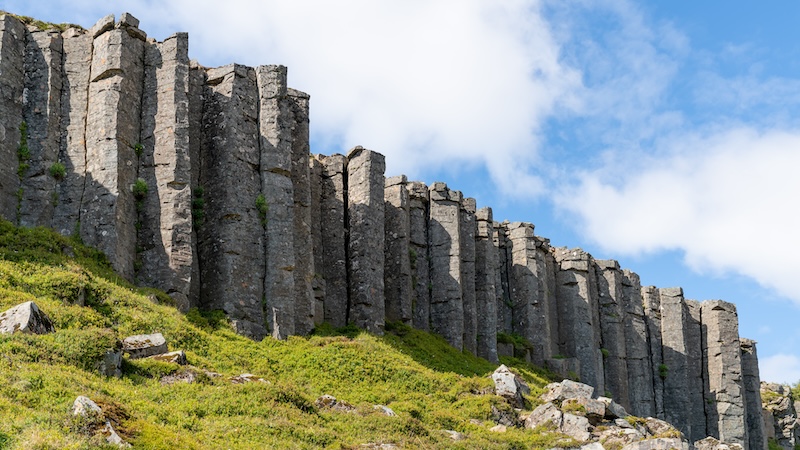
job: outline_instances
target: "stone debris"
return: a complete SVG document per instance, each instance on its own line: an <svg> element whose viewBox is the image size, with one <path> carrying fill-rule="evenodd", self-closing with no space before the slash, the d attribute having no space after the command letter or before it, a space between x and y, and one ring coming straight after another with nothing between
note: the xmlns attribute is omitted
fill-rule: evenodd
<svg viewBox="0 0 800 450"><path fill-rule="evenodd" d="M456 431L452 430L441 430L445 433L454 441L462 441L467 439L466 435Z"/></svg>
<svg viewBox="0 0 800 450"><path fill-rule="evenodd" d="M112 377L119 378L123 375L121 369L123 357L122 351L114 350L108 350L105 354L102 360L97 365L97 369L100 374L107 377Z"/></svg>
<svg viewBox="0 0 800 450"><path fill-rule="evenodd" d="M524 396L530 394L530 388L524 380L509 370L505 365L501 365L493 372L492 377L495 384L495 393L509 401L512 406L522 408L525 406L526 402Z"/></svg>
<svg viewBox="0 0 800 450"><path fill-rule="evenodd" d="M314 403L315 407L319 409L326 409L341 412L346 412L348 413L356 411L356 408L352 405L344 401L339 400L334 397L330 395L325 394L318 398Z"/></svg>
<svg viewBox="0 0 800 450"><path fill-rule="evenodd" d="M34 302L30 301L18 305L5 311L0 314L0 334L12 334L18 332L32 334L44 334L56 332L52 322L46 314L40 310Z"/></svg>
<svg viewBox="0 0 800 450"><path fill-rule="evenodd" d="M170 385L178 383L185 383L189 384L194 383L197 379L197 375L194 370L181 370L172 374L163 376L160 380L161 385Z"/></svg>
<svg viewBox="0 0 800 450"><path fill-rule="evenodd" d="M127 337L123 341L122 351L128 354L131 359L137 359L167 353L168 350L166 341L164 337L161 333L148 334L138 335Z"/></svg>
<svg viewBox="0 0 800 450"><path fill-rule="evenodd" d="M392 410L392 409L387 406L383 405L375 405L374 404L373 409L379 410L384 414L390 417L394 417L398 415Z"/></svg>
<svg viewBox="0 0 800 450"><path fill-rule="evenodd" d="M249 373L245 373L238 376L231 377L229 380L232 384L244 384L253 382L257 382L269 384L269 381L265 379Z"/></svg>
<svg viewBox="0 0 800 450"><path fill-rule="evenodd" d="M186 353L182 350L178 350L180 351L176 351L149 356L148 358L164 362L175 363L181 365L187 365Z"/></svg>
<svg viewBox="0 0 800 450"><path fill-rule="evenodd" d="M507 426L505 425L499 424L492 427L491 427L489 431L500 433L504 433L507 432Z"/></svg>
<svg viewBox="0 0 800 450"><path fill-rule="evenodd" d="M72 412L73 416L81 416L90 426L89 430L93 433L101 434L109 444L116 445L121 448L128 448L132 446L123 440L114 429L110 421L106 420L102 410L96 403L89 398L84 396L78 396L73 403Z"/></svg>
<svg viewBox="0 0 800 450"><path fill-rule="evenodd" d="M798 442L798 438L800 431L800 422L798 418L797 410L800 403L793 399L790 386L774 383L760 382L760 395L763 407L763 417L765 425L765 436L770 439L774 439L776 444L787 450L793 449Z"/></svg>

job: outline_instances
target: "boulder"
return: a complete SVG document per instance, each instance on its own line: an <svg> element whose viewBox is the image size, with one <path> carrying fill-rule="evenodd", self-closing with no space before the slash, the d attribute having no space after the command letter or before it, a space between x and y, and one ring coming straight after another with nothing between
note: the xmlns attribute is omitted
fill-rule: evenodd
<svg viewBox="0 0 800 450"><path fill-rule="evenodd" d="M621 427L617 425L604 427L602 431L598 432L596 430L596 437L598 441L608 448L620 448L628 444L639 441L645 438L644 434L630 426L626 421L625 423L628 427Z"/></svg>
<svg viewBox="0 0 800 450"><path fill-rule="evenodd" d="M167 344L164 336L160 333L137 335L128 337L123 340L123 352L128 353L131 359L137 359L167 353Z"/></svg>
<svg viewBox="0 0 800 450"><path fill-rule="evenodd" d="M328 409L336 411L345 412L352 412L356 410L356 408L350 404L346 402L338 400L334 397L326 394L327 395L323 395L316 400L314 404L318 409Z"/></svg>
<svg viewBox="0 0 800 450"><path fill-rule="evenodd" d="M623 419L629 415L625 409L620 405L615 402L611 399L607 397L599 397L598 400L604 404L605 410L606 418L613 419Z"/></svg>
<svg viewBox="0 0 800 450"><path fill-rule="evenodd" d="M524 395L530 394L530 388L523 380L508 369L505 365L500 365L491 376L495 384L495 393L503 397L515 407L522 408L525 406L525 402Z"/></svg>
<svg viewBox="0 0 800 450"><path fill-rule="evenodd" d="M631 443L622 447L622 450L674 450L672 449L681 450L689 450L690 447L688 443L678 438L657 438L653 439L649 439Z"/></svg>
<svg viewBox="0 0 800 450"><path fill-rule="evenodd" d="M56 332L52 322L47 315L42 312L34 302L30 301L16 306L0 314L0 334L11 334L18 332L33 334L44 334Z"/></svg>
<svg viewBox="0 0 800 450"><path fill-rule="evenodd" d="M588 441L591 437L590 431L591 426L588 419L585 417L575 415L567 413L564 413L562 423L560 428L560 432L579 441Z"/></svg>
<svg viewBox="0 0 800 450"><path fill-rule="evenodd" d="M197 375L195 371L190 369L181 370L172 374L164 376L160 380L161 385L169 385L179 383L185 383L189 384L194 383L197 379Z"/></svg>
<svg viewBox="0 0 800 450"><path fill-rule="evenodd" d="M548 402L536 408L528 417L525 421L525 428L535 428L542 425L551 426L557 429L562 425L563 413L552 403Z"/></svg>
<svg viewBox="0 0 800 450"><path fill-rule="evenodd" d="M594 388L591 386L570 380L566 379L559 383L552 383L546 386L547 391L541 396L542 400L549 402L560 402L567 399L580 398L592 398L594 393Z"/></svg>
<svg viewBox="0 0 800 450"><path fill-rule="evenodd" d="M100 407L93 401L87 397L83 396L78 396L73 403L72 411L74 416L80 416L89 418L91 416L101 417L102 411Z"/></svg>
<svg viewBox="0 0 800 450"><path fill-rule="evenodd" d="M379 410L384 414L387 416L391 417L395 417L397 414L390 408L384 405L375 405L374 404L373 409Z"/></svg>
<svg viewBox="0 0 800 450"><path fill-rule="evenodd" d="M566 411L576 412L577 415L585 416L594 425L598 424L606 417L606 407L604 403L598 400L587 398L573 398L565 400L562 404L562 409Z"/></svg>
<svg viewBox="0 0 800 450"><path fill-rule="evenodd" d="M463 434L453 430L444 430L443 429L444 433L448 434L451 439L455 441L461 441L467 439L467 436Z"/></svg>
<svg viewBox="0 0 800 450"><path fill-rule="evenodd" d="M107 377L111 377L120 378L122 375L121 367L122 363L122 352L115 350L108 350L105 354L102 360L97 365L97 369L100 374Z"/></svg>
<svg viewBox="0 0 800 450"><path fill-rule="evenodd" d="M109 444L116 445L122 448L132 447L131 445L123 440L117 433L109 421L105 420L102 410L96 403L87 397L79 395L73 403L72 411L74 416L79 416L83 417L94 432L102 435Z"/></svg>
<svg viewBox="0 0 800 450"><path fill-rule="evenodd" d="M501 405L507 408L499 408L493 404L491 407L492 420L496 423L502 425L514 427L518 426L520 421L524 419L519 417L517 413L507 405Z"/></svg>
<svg viewBox="0 0 800 450"><path fill-rule="evenodd" d="M243 384L256 381L264 383L270 383L263 378L257 377L254 374L245 373L238 376L235 376L230 378L231 383L236 384Z"/></svg>
<svg viewBox="0 0 800 450"><path fill-rule="evenodd" d="M494 426L488 431L490 431L499 433L503 433L507 432L507 426L499 424Z"/></svg>
<svg viewBox="0 0 800 450"><path fill-rule="evenodd" d="M731 450L731 447L715 438L710 436L695 442L694 445L696 450Z"/></svg>

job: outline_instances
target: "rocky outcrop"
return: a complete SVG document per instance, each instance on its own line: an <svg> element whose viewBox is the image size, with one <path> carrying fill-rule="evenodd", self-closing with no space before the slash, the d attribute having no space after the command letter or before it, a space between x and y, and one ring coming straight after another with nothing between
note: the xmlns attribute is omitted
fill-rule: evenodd
<svg viewBox="0 0 800 450"><path fill-rule="evenodd" d="M798 442L797 438L800 431L800 421L798 421L797 406L789 386L772 383L760 382L760 396L762 403L762 412L765 426L764 433L767 439L771 439L779 446L785 449L794 449Z"/></svg>
<svg viewBox="0 0 800 450"><path fill-rule="evenodd" d="M48 316L40 310L34 302L28 301L5 311L0 314L0 334L26 333L31 334L42 334L53 333L55 329L52 322Z"/></svg>
<svg viewBox="0 0 800 450"><path fill-rule="evenodd" d="M195 307L225 311L237 333L256 339L307 334L324 321L336 327L352 324L380 335L388 319L440 334L453 346L497 362L502 355L521 357L590 385L637 415L670 420L690 439L702 439L707 434L751 448L761 447L763 421L757 417L759 376L754 342L739 339L735 307L723 302L696 302L684 299L681 288L642 287L638 276L612 260L598 260L581 249L553 248L547 239L535 235L533 223L495 221L490 209L441 182L427 184L400 176L386 177L384 155L357 146L344 155L310 155L309 95L289 87L287 69L281 65L205 67L188 59L188 35L180 32L160 42L148 38L132 15L102 18L92 29L40 30L4 13L0 20L0 216L17 224L50 226L65 235L73 234L104 251L115 269L130 281L165 290L183 311Z"/></svg>

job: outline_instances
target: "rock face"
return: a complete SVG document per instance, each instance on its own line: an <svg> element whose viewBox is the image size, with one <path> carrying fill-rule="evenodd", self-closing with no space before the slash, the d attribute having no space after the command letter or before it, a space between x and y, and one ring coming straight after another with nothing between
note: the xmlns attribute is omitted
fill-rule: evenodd
<svg viewBox="0 0 800 450"><path fill-rule="evenodd" d="M800 424L798 420L796 403L793 398L790 386L772 383L760 382L760 397L762 401L762 412L765 426L764 431L766 438L774 440L776 444L785 449L793 449L797 443L798 431L800 431Z"/></svg>
<svg viewBox="0 0 800 450"><path fill-rule="evenodd" d="M42 334L53 333L55 329L51 321L47 315L42 312L34 302L29 301L16 306L0 314L0 334L12 334L16 332L34 334Z"/></svg>
<svg viewBox="0 0 800 450"><path fill-rule="evenodd" d="M789 430L787 409L774 406L766 429L759 413L759 381L755 343L739 338L735 307L722 301L698 302L684 299L681 288L642 287L638 276L612 260L597 260L581 249L553 248L528 222L496 222L490 209L441 182L427 184L400 176L386 177L384 155L357 146L345 155L310 155L309 95L289 87L287 69L281 65L204 67L188 58L188 35L179 32L160 42L148 38L131 15L105 17L90 29L39 30L3 13L0 26L0 216L17 224L49 226L65 235L75 235L105 252L115 269L132 282L166 290L180 309L224 310L237 332L255 339L307 334L324 321L338 328L350 323L380 335L388 319L440 334L453 346L496 362L503 355L520 357L582 382L639 416L670 420L692 441L712 435L729 445L762 448L764 431ZM566 411L558 426L583 427L582 417ZM114 374L116 361L111 357L103 371ZM672 445L654 439L650 445Z"/></svg>

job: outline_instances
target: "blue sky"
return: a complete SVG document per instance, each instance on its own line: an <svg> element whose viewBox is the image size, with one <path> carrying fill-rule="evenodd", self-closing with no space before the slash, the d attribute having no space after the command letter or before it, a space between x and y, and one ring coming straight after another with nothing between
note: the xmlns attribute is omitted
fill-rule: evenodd
<svg viewBox="0 0 800 450"><path fill-rule="evenodd" d="M312 152L329 154L360 145L387 154L387 175L403 173L426 182L443 181L495 210L495 218L534 222L537 232L557 246L582 247L601 259L613 258L641 275L643 285L682 286L688 299L724 299L738 304L741 335L757 340L763 380L793 382L800 380L800 285L794 281L800 274L800 215L797 195L800 191L800 87L800 2L781 1L764 4L739 0L695 2L480 0L331 1L229 0L223 3L207 0L97 2L88 0L0 0L0 8L50 21L78 23L88 27L105 14L129 11L142 21L141 28L160 41L176 31L190 32L190 56L208 67L235 62L249 65L282 64L288 66L290 85L311 94Z"/></svg>

